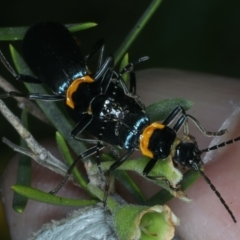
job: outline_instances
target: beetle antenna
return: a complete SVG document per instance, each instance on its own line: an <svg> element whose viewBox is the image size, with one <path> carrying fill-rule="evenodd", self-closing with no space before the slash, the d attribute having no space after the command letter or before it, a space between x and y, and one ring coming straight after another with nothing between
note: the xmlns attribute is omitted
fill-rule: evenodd
<svg viewBox="0 0 240 240"><path fill-rule="evenodd" d="M219 144L213 146L199 151L198 153L201 154L205 152L212 151L210 150L215 150L221 147L223 147L229 144L231 144L235 142L240 140L240 136L234 139L228 140L230 141L223 142Z"/></svg>
<svg viewBox="0 0 240 240"><path fill-rule="evenodd" d="M146 61L150 58L147 56L143 56L145 57L142 57L138 59L133 62L129 63L121 70L120 75L123 75L124 73L133 71L135 65L136 65L144 61Z"/></svg>
<svg viewBox="0 0 240 240"><path fill-rule="evenodd" d="M195 165L193 162L192 167L197 171L198 171L205 180L210 186L213 191L217 196L229 214L234 222L235 223L237 222L235 217L233 213L230 209L228 205L227 205L225 201L222 197L221 195L216 188L212 183L209 178L205 175L203 171L199 169L199 168L196 163Z"/></svg>

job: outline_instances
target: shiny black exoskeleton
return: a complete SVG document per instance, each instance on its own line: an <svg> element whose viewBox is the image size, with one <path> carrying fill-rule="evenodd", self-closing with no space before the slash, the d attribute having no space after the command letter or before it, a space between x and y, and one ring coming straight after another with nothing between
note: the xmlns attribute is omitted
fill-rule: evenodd
<svg viewBox="0 0 240 240"><path fill-rule="evenodd" d="M116 73L112 67L113 63L113 57L109 55L103 63L104 44L102 40L98 41L90 53L85 57L82 56L78 45L65 26L59 23L49 22L35 24L28 29L23 40L23 49L24 59L36 76L17 74L7 61L0 50L0 59L9 71L17 80L25 82L43 84L49 87L53 91L54 95L48 95L39 93L23 94L16 92L12 92L1 94L0 98L13 97L26 97L33 100L56 101L64 100L68 113L77 124L70 134L74 139L95 144L97 145L81 154L79 158L87 157L97 152L97 163L101 172L99 157L99 152L104 146L101 142L106 125L119 122L123 119L127 119L126 114L129 110L139 116L141 110L143 110L138 106L142 104L134 93L135 85L134 78L130 83L130 91L126 86L121 76L126 72L131 72L135 64L148 59L147 57L138 59L136 62L128 64L120 73ZM100 51L97 71L93 74L89 72L87 63ZM98 139L86 139L77 137L83 130L88 130ZM95 122L99 128L95 131ZM108 143L115 144L115 142L111 143L112 138Z"/></svg>
<svg viewBox="0 0 240 240"><path fill-rule="evenodd" d="M240 137L222 143L203 150L200 150L194 137L189 135L187 118L191 120L205 136L219 136L224 134L227 130L222 130L215 133L207 131L205 129L195 118L190 115L186 114L183 108L179 106L174 109L162 123L157 123L157 122L150 124L148 116L141 107L138 108L138 112L127 111L123 119L119 119L119 123L109 122L102 139L104 141L118 146L123 149L127 150L125 154L111 165L108 173L114 170L118 167L131 155L134 150L140 150L142 154L151 158L150 160L143 170L143 175L151 179L156 179L162 176L153 177L148 175L155 165L157 161L164 159L170 156L175 163L180 166L193 169L199 172L204 178L218 197L232 218L234 222L237 222L232 212L220 194L203 171L203 163L201 157L202 153L216 149L240 140ZM87 127L87 130L94 135L100 131L97 119ZM177 134L184 125L184 134L182 138L177 137ZM175 119L177 120L173 127L172 128L168 125ZM176 118L180 113L183 114L177 119ZM130 110L131 104L128 105ZM166 183L169 183L166 178Z"/></svg>
<svg viewBox="0 0 240 240"><path fill-rule="evenodd" d="M96 81L98 81L112 64L113 59L110 55L102 64L104 45L103 40L99 40L92 50L91 53L84 58L81 53L78 45L66 27L59 23L51 22L46 22L40 23L34 25L28 29L23 40L23 52L25 60L37 77L18 74L14 71L1 53L1 60L8 70L13 74L16 79L24 82L45 84L47 86L53 91L55 95L49 96L33 95L29 95L29 98L47 100L55 100L64 99L66 92L72 83L74 81L79 78L86 77L92 78ZM99 66L95 74L90 74L87 65L88 63L98 51L100 51Z"/></svg>
<svg viewBox="0 0 240 240"><path fill-rule="evenodd" d="M155 177L150 177L148 175L158 160L166 158L170 156L175 163L183 167L194 169L201 174L216 194L232 218L234 222L237 222L232 212L210 180L203 172L203 163L201 159L201 154L207 151L213 150L240 140L240 137L228 141L212 147L202 150L199 149L195 138L189 135L188 124L188 119L190 119L199 129L205 136L219 136L224 134L227 130L222 130L216 133L207 131L193 116L185 113L184 109L180 106L175 108L161 124L157 122L150 124L148 115L146 114L142 105L133 105L120 89L118 93L120 98L116 97L116 99L124 110L124 115L115 122L108 122L102 137L102 141L118 146L127 151L124 155L113 163L110 167L108 174L119 166L131 155L134 150L140 150L142 154L151 158L151 159L145 167L142 174L151 179L155 179ZM90 133L95 136L101 131L99 121L96 117L87 127L86 130ZM182 138L177 137L177 134L182 127L184 127L184 134ZM177 120L173 127L169 126L172 121ZM180 113L181 117L177 118ZM166 181L168 183L167 178Z"/></svg>
<svg viewBox="0 0 240 240"><path fill-rule="evenodd" d="M70 116L78 123L71 133L71 136L78 140L88 142L96 145L81 154L78 159L85 158L97 152L97 163L101 174L99 155L99 151L106 146L106 143L117 146L127 151L125 154L111 165L109 172L113 171L127 159L135 149L139 149L143 155L150 157L151 159L143 171L143 175L147 176L158 160L171 156L174 161L180 165L195 169L201 173L220 199L232 217L234 221L236 221L232 213L215 188L201 170L203 164L200 156L203 151L199 150L195 139L190 136L187 129L187 119L191 119L201 132L208 136L224 135L225 130L215 133L207 132L198 121L190 115L186 114L182 107L178 107L161 123L153 123L151 124L142 104L135 94L135 90L134 77L129 91L121 78L124 72L130 72L136 63L129 64L118 74L112 67L113 58L110 56L102 63L104 46L102 41L98 42L89 55L84 58L81 53L77 44L67 29L60 23L40 23L33 26L28 30L23 41L23 51L24 57L27 63L36 75L36 77L28 76L15 73L0 51L0 59L15 78L23 82L45 84L53 91L54 95L29 94L25 95L19 93L13 92L1 94L0 98L15 96L16 97L26 97L37 100L54 101L65 100L65 104ZM88 69L87 64L98 51L100 51L98 68L95 74L91 74ZM98 139L85 139L77 137L84 129ZM57 192L70 174L77 161L69 169L65 179L52 193ZM240 140L240 137L208 149L206 151ZM184 125L184 137L181 139L176 135ZM169 127L170 123L176 119L177 121L173 127ZM137 63L146 60L146 58L141 58ZM177 119L178 114L182 115Z"/></svg>
<svg viewBox="0 0 240 240"><path fill-rule="evenodd" d="M175 152L174 161L181 166L193 169L197 171L204 177L205 181L209 184L211 188L215 193L230 215L232 219L235 223L237 222L235 217L227 204L210 180L205 174L203 171L203 163L201 157L202 153L217 149L233 143L240 140L240 137L238 137L211 147L201 150L200 150L194 137L185 135L181 141L176 147Z"/></svg>
<svg viewBox="0 0 240 240"><path fill-rule="evenodd" d="M12 92L1 94L0 98L13 97L25 97L36 100L53 101L60 101L65 100L65 104L71 114L78 123L71 133L72 138L78 139L76 136L86 127L91 120L92 116L99 114L110 108L110 118L116 118L119 110L117 106L106 106L106 97L98 96L103 94L107 89L111 81L112 74L113 57L109 55L103 63L104 44L103 40L99 40L90 53L85 57L83 57L78 45L66 27L60 23L50 22L45 22L36 24L29 28L24 37L23 42L23 54L26 62L34 73L35 77L27 75L17 74L7 61L0 51L0 59L13 76L20 81L31 83L43 84L49 87L53 91L54 95L48 95L39 93L23 94L16 92ZM87 63L100 51L97 70L93 75L89 72ZM80 112L82 118L78 118ZM91 104L91 110L88 108Z"/></svg>

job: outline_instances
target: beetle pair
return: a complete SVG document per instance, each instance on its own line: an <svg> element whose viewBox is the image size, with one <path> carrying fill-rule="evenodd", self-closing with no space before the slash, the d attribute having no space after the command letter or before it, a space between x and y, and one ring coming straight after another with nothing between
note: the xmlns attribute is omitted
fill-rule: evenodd
<svg viewBox="0 0 240 240"><path fill-rule="evenodd" d="M110 56L103 62L104 45L102 39L98 42L90 53L84 59L77 44L69 32L62 24L49 22L37 24L29 28L23 41L23 52L26 62L36 75L35 77L17 74L9 64L1 53L0 59L16 79L24 82L44 84L53 91L54 95L30 94L26 95L14 92L1 94L0 98L11 97L25 97L36 100L55 101L65 101L65 105L70 116L77 123L70 135L77 140L93 144L94 146L83 152L69 169L65 178L61 183L52 193L56 193L66 181L79 159L86 158L96 153L96 161L101 175L102 173L99 156L102 149L108 144L114 145L126 150L125 154L114 162L110 167L108 174L118 167L132 154L135 149L139 149L142 154L151 158L142 173L146 178L158 160L171 156L176 163L199 171L220 199L234 221L236 221L230 209L210 181L201 170L203 164L200 155L204 152L209 151L240 140L240 137L204 150L199 150L196 140L189 135L187 119L192 120L202 133L208 136L219 136L225 134L225 129L216 133L208 132L193 116L186 114L182 106L176 107L162 123L151 123L142 103L135 94L135 75L131 72L130 89L127 88L122 78L123 73L132 71L134 65L148 58L144 57L133 63L128 64L123 70L118 73L112 67L114 58ZM92 57L100 51L97 70L95 74L90 73L87 66ZM77 136L85 130L97 139L84 139ZM176 135L183 126L185 136L181 139ZM171 128L170 123L176 119L175 125Z"/></svg>

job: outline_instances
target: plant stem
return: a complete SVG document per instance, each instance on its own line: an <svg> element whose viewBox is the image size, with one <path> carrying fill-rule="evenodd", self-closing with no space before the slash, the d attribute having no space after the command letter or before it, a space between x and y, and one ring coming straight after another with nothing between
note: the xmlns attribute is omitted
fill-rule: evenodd
<svg viewBox="0 0 240 240"><path fill-rule="evenodd" d="M117 64L126 52L133 42L137 37L146 24L162 2L162 0L153 0L150 5L143 14L137 22L133 28L130 32L125 39L122 44L116 52L115 55L115 64Z"/></svg>

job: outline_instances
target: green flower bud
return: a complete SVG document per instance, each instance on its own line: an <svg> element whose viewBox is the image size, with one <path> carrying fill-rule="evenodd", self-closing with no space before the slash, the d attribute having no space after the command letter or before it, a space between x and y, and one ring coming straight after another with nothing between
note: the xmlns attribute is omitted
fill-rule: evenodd
<svg viewBox="0 0 240 240"><path fill-rule="evenodd" d="M171 240L174 236L175 226L179 224L179 220L171 211L169 207L165 205L163 206L157 205L152 207L132 205L122 205L115 209L113 213L113 217L115 225L119 239L124 240Z"/></svg>

